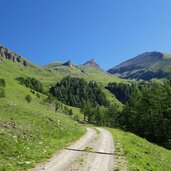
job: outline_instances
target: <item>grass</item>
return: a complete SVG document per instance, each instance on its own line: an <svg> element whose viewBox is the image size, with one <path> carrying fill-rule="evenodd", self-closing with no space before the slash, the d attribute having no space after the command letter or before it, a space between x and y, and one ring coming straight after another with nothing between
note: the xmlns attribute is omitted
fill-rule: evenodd
<svg viewBox="0 0 171 171"><path fill-rule="evenodd" d="M114 139L115 145L115 152L118 163L118 170L120 170L123 166L125 163L127 166L128 170L133 171L170 171L171 169L171 151L161 147L153 144L144 139L139 137L134 134L127 132L122 131L117 129L113 129L107 128L112 134ZM124 161L125 159L126 163Z"/></svg>
<svg viewBox="0 0 171 171"><path fill-rule="evenodd" d="M26 107L23 104L22 106L0 103L0 148L0 170L21 170L29 168L34 166L35 164L48 158L55 152L67 146L74 141L83 135L85 131L85 129L69 118L61 113L53 113L50 109L42 108L33 108L33 106L29 106L30 104Z"/></svg>
<svg viewBox="0 0 171 171"><path fill-rule="evenodd" d="M21 65L4 59L3 62L0 62L0 78L5 78L6 84L5 91L6 89L6 98L0 99L0 170L7 171L15 171L24 170L33 167L38 163L46 160L59 150L67 146L82 136L86 131L86 129L73 120L71 117L67 116L59 110L57 113L49 106L43 100L47 98L46 95L40 94L40 99L34 94L30 92L30 89L18 83L18 82L15 78L19 76L27 76L34 77L42 81L45 87L48 88L49 83L53 83L56 77L38 67L36 68L32 68L28 67L24 68ZM28 104L25 100L25 95L30 95L32 98L32 102ZM77 108L73 108L73 113L82 117Z"/></svg>
<svg viewBox="0 0 171 171"><path fill-rule="evenodd" d="M87 152L92 152L93 148L88 146L84 148L84 151Z"/></svg>

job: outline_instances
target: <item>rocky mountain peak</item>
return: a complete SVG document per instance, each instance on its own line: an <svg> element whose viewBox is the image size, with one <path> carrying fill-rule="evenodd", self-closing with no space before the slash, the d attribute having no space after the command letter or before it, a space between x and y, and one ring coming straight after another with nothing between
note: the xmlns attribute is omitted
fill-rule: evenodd
<svg viewBox="0 0 171 171"><path fill-rule="evenodd" d="M64 66L72 67L72 63L71 60L68 61L62 64Z"/></svg>
<svg viewBox="0 0 171 171"><path fill-rule="evenodd" d="M21 56L13 52L7 48L1 45L0 46L0 56L2 59L2 61L4 57L5 58L13 62L17 62L23 64L25 66L29 65L27 64L29 63L25 60L27 59L25 59Z"/></svg>
<svg viewBox="0 0 171 171"><path fill-rule="evenodd" d="M83 64L83 66L94 66L99 68L99 65L93 60L95 59L92 59Z"/></svg>

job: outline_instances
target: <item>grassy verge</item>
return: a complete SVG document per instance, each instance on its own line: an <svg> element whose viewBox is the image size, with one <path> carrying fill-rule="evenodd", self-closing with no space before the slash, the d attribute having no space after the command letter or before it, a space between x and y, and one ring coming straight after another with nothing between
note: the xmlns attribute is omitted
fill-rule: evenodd
<svg viewBox="0 0 171 171"><path fill-rule="evenodd" d="M117 170L121 170L122 165L124 164L123 160L126 160L127 169L131 171L170 171L171 169L171 151L161 147L153 144L144 139L139 137L134 134L115 129L111 129L107 128L112 134L114 139L115 145L115 152L119 165L119 169Z"/></svg>
<svg viewBox="0 0 171 171"><path fill-rule="evenodd" d="M53 113L53 111L39 106L34 108L33 105L29 107L30 103L26 106L20 105L22 106L17 105L7 104L2 102L0 105L0 170L7 171L11 171L22 170L27 169L33 167L37 163L45 160L58 150L63 148L80 137L85 133L85 128L81 127L75 122L63 114L59 113Z"/></svg>

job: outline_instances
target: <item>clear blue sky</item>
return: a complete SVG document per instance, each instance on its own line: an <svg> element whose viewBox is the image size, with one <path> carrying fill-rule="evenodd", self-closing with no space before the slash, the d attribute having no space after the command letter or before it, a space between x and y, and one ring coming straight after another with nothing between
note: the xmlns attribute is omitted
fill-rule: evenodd
<svg viewBox="0 0 171 171"><path fill-rule="evenodd" d="M92 58L96 60L102 68L107 69L125 60L147 51L159 51L171 53L171 0L0 0L0 17L0 43L6 46L16 52L22 55L34 63L42 65L55 61L65 61L70 59L77 64L81 64Z"/></svg>

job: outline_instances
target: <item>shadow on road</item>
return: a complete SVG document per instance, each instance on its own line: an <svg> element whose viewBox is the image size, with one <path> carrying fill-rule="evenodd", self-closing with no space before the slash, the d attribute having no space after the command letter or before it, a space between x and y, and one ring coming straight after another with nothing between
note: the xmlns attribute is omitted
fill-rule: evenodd
<svg viewBox="0 0 171 171"><path fill-rule="evenodd" d="M76 151L82 152L93 153L99 154L110 155L115 155L112 153L101 152L93 151L89 151L77 149L67 148L65 148L65 150Z"/></svg>

